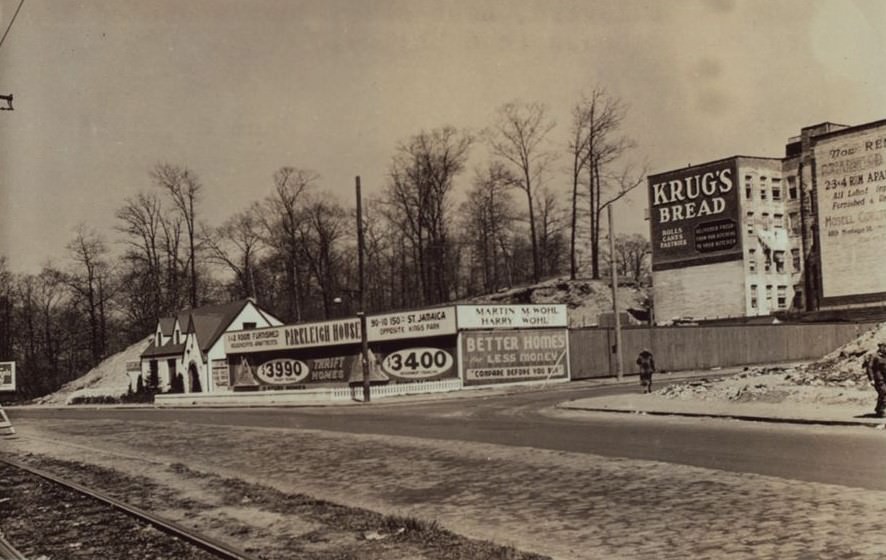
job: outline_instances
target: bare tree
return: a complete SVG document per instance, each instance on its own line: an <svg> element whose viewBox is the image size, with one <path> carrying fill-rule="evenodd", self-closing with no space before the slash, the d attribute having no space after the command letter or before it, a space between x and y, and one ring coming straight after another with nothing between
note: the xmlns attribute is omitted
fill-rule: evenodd
<svg viewBox="0 0 886 560"><path fill-rule="evenodd" d="M628 278L639 284L646 284L649 279L649 262L648 258L651 253L651 246L649 240L638 234L631 235L617 235L615 240L616 256L619 275L624 278Z"/></svg>
<svg viewBox="0 0 886 560"><path fill-rule="evenodd" d="M617 170L611 170L635 146L632 141L618 134L626 114L626 108L620 99L611 96L604 90L595 88L590 97L582 99L573 111L575 130L583 122L585 133L583 139L578 135L579 140L570 148L585 147L587 156L582 159L586 167L589 227L592 278L600 278L600 235L603 210L641 184L646 170L635 171L629 163ZM574 235L577 224L574 218L572 225ZM571 248L574 260L575 242ZM573 196L573 205L577 204L577 198ZM573 207L573 217L577 213Z"/></svg>
<svg viewBox="0 0 886 560"><path fill-rule="evenodd" d="M110 283L111 269L107 260L108 250L102 236L82 224L77 228L75 237L68 245L74 265L72 272L66 275L67 283L74 293L75 297L85 308L88 318L90 333L90 350L93 363L97 363L103 356L107 346L107 317L105 304L112 294Z"/></svg>
<svg viewBox="0 0 886 560"><path fill-rule="evenodd" d="M565 223L565 215L558 201L556 193L544 187L537 191L538 225L539 246L541 270L546 275L555 275L561 273L561 266L566 248L563 234Z"/></svg>
<svg viewBox="0 0 886 560"><path fill-rule="evenodd" d="M161 315L171 310L165 308L163 279L165 275L162 264L162 255L163 213L159 197L153 193L139 193L136 197L129 199L115 214L120 223L115 229L125 235L124 241L128 248L124 256L131 266L132 275L140 278L137 289L142 292L139 300L145 304L138 309L133 309L130 317L143 327L152 328Z"/></svg>
<svg viewBox="0 0 886 560"><path fill-rule="evenodd" d="M492 162L485 170L476 170L472 189L468 192L467 199L462 205L464 245L471 249L480 270L480 285L486 293L493 292L512 283L512 265L508 249L508 240L515 217L510 191L514 179L501 162Z"/></svg>
<svg viewBox="0 0 886 560"><path fill-rule="evenodd" d="M537 103L524 103L512 102L504 105L498 110L489 143L493 155L515 168L515 185L525 193L527 198L533 266L533 280L537 282L540 278L541 261L539 253L535 209L534 189L540 186L543 180L543 176L555 156L552 152L545 150L543 144L555 123L547 117L545 106Z"/></svg>
<svg viewBox="0 0 886 560"><path fill-rule="evenodd" d="M387 215L399 226L411 245L420 283L421 303L435 303L449 300L452 281L448 264L449 260L448 218L449 202L455 179L464 169L473 140L469 135L447 126L427 132L423 131L406 142L399 145L391 167L389 182L385 197L389 207Z"/></svg>
<svg viewBox="0 0 886 560"><path fill-rule="evenodd" d="M190 281L190 303L192 307L197 307L199 303L198 294L196 228L196 206L202 186L196 174L186 167L164 163L155 166L151 172L151 176L155 183L169 194L185 225L189 242L188 265Z"/></svg>
<svg viewBox="0 0 886 560"><path fill-rule="evenodd" d="M213 231L207 231L204 237L208 247L211 260L228 268L235 275L235 292L237 297L257 297L256 282L256 271L257 261L264 246L261 219L261 206L256 201L251 206L228 219L218 228Z"/></svg>
<svg viewBox="0 0 886 560"><path fill-rule="evenodd" d="M330 318L332 300L341 290L338 280L338 273L341 268L341 255L338 250L338 246L345 233L347 214L337 203L322 199L316 199L306 204L302 219L299 223L300 242L321 296L324 318Z"/></svg>

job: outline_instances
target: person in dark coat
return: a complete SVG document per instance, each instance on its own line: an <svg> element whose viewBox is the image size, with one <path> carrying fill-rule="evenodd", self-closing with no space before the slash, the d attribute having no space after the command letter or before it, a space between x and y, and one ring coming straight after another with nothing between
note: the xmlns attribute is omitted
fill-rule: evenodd
<svg viewBox="0 0 886 560"><path fill-rule="evenodd" d="M640 382L644 393L651 393L652 381L652 375L655 370L655 364L653 354L648 349L644 349L640 353L636 361L637 364L640 368Z"/></svg>
<svg viewBox="0 0 886 560"><path fill-rule="evenodd" d="M886 410L886 342L880 342L878 346L877 352L866 360L866 373L871 383L874 387L877 393L877 399L875 407L875 415L880 418L884 417L884 410Z"/></svg>

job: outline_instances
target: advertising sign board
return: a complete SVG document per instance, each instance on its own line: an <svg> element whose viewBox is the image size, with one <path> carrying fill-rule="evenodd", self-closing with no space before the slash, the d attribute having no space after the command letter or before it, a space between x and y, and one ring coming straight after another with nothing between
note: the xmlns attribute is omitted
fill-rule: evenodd
<svg viewBox="0 0 886 560"><path fill-rule="evenodd" d="M16 391L15 361L9 362L0 362L0 391Z"/></svg>
<svg viewBox="0 0 886 560"><path fill-rule="evenodd" d="M523 381L555 379L568 379L568 331L564 329L541 331L528 330L508 331L479 331L462 333L463 371L465 385L473 385Z"/></svg>
<svg viewBox="0 0 886 560"><path fill-rule="evenodd" d="M371 316L367 317L367 332L368 340L372 342L446 335L451 335L456 333L455 307L438 308Z"/></svg>
<svg viewBox="0 0 886 560"><path fill-rule="evenodd" d="M238 354L293 349L329 346L361 342L360 325L359 318L283 326L232 332L225 335L225 348L227 354Z"/></svg>
<svg viewBox="0 0 886 560"><path fill-rule="evenodd" d="M139 373L141 370L141 360L128 360L125 365L127 373Z"/></svg>
<svg viewBox="0 0 886 560"><path fill-rule="evenodd" d="M882 266L886 237L886 124L850 133L840 134L820 139L814 147L823 298L828 298L886 294L886 269Z"/></svg>
<svg viewBox="0 0 886 560"><path fill-rule="evenodd" d="M656 175L651 175L648 180L648 189L652 242L652 268L658 270L742 259L738 184L735 158Z"/></svg>
<svg viewBox="0 0 886 560"><path fill-rule="evenodd" d="M266 356L259 356L247 354L233 358L231 365L235 387L258 386L265 386L282 388L318 384L342 384L362 381L362 360L360 354L337 355L306 357L294 357L289 353L279 353ZM370 379L376 382L390 379L382 373L374 355L370 355Z"/></svg>
<svg viewBox="0 0 886 560"><path fill-rule="evenodd" d="M211 369L214 387L226 387L230 386L230 373L227 360L221 359L223 360L212 360Z"/></svg>
<svg viewBox="0 0 886 560"><path fill-rule="evenodd" d="M568 327L568 318L565 304L527 304L525 305L458 305L457 310L457 324L459 329L522 328Z"/></svg>
<svg viewBox="0 0 886 560"><path fill-rule="evenodd" d="M399 349L381 352L377 354L382 372L395 381L427 381L457 377L455 337L449 337L453 341L448 345L439 345L435 344L407 346Z"/></svg>

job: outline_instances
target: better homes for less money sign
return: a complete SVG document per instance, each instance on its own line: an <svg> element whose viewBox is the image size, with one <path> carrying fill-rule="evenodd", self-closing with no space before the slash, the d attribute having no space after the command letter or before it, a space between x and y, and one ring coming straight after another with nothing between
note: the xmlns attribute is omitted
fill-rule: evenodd
<svg viewBox="0 0 886 560"><path fill-rule="evenodd" d="M533 330L466 332L462 334L464 384L469 385L552 379L568 379L568 332L563 328L541 331Z"/></svg>

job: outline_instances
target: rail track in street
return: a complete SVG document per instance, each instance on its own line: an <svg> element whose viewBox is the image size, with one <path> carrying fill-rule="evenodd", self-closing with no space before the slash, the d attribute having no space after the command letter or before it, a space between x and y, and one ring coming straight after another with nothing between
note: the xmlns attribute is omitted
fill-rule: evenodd
<svg viewBox="0 0 886 560"><path fill-rule="evenodd" d="M54 558L105 558L146 557L175 558L185 560L256 560L256 558L227 544L200 534L186 527L82 485L64 479L54 474L8 458L0 458L0 489L4 498L0 501L0 514L2 533L0 537L0 558L12 560L43 557Z"/></svg>

